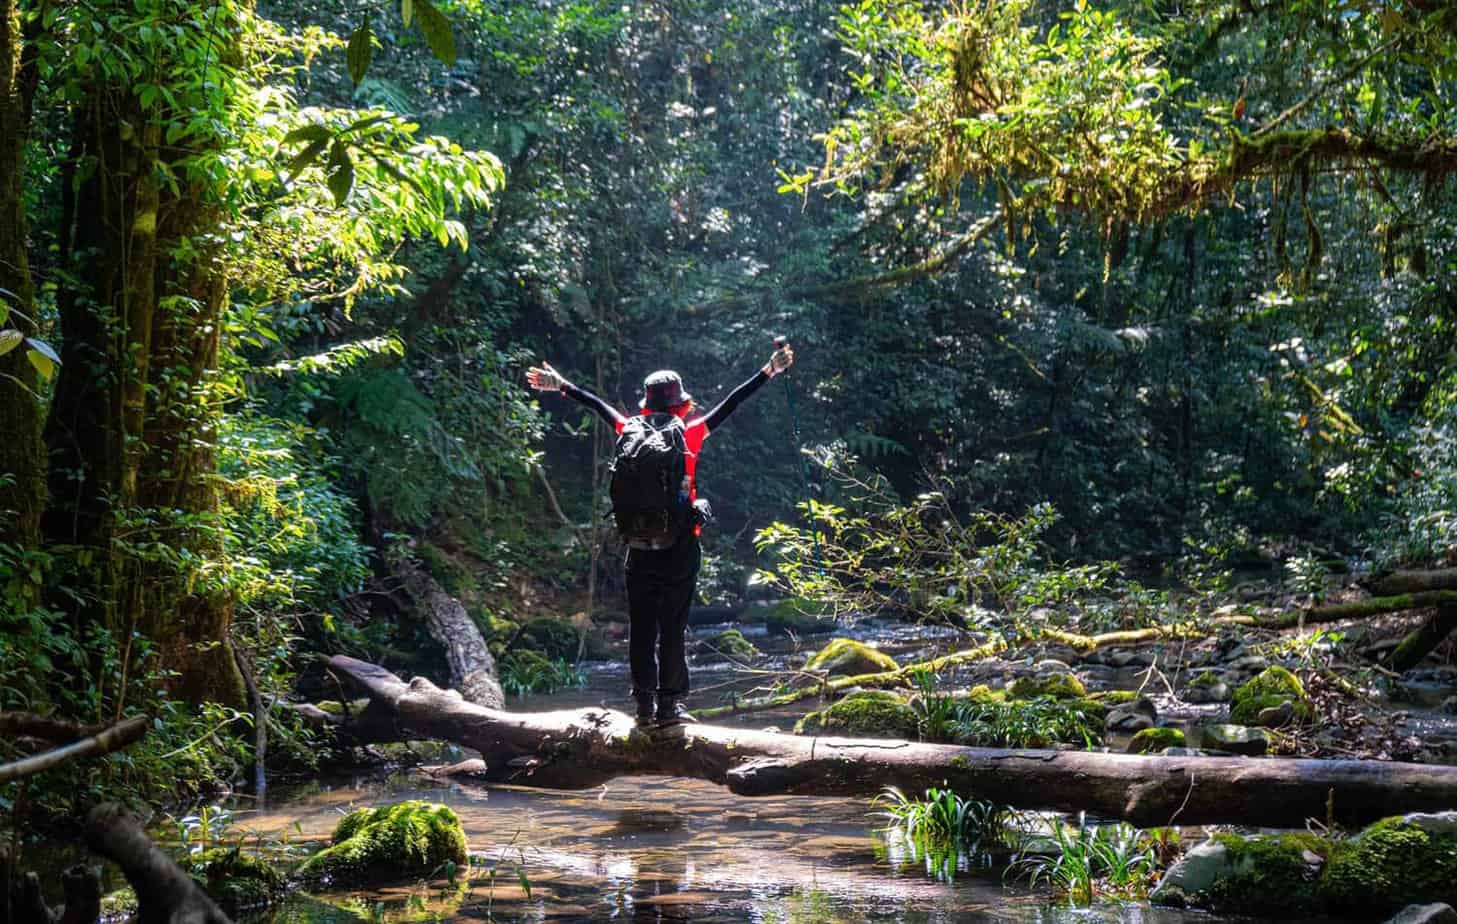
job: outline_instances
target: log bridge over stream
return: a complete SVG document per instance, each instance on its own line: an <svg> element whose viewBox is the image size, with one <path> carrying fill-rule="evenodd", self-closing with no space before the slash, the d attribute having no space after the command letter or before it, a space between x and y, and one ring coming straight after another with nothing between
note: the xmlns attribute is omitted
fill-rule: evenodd
<svg viewBox="0 0 1457 924"><path fill-rule="evenodd" d="M652 734L637 729L627 713L601 708L517 714L477 705L420 677L407 682L379 666L337 655L328 662L334 672L358 685L369 698L366 709L339 717L311 708L311 717L334 726L342 744L362 744L431 739L452 742L480 753L481 757L446 769L488 781L558 789L590 789L622 775L690 776L719 784L740 795L875 796L891 785L913 793L935 786L1018 808L1079 812L1128 821L1140 827L1222 823L1299 829L1311 818L1353 826L1391 815L1457 809L1457 767L1381 761L1136 755L1068 750L994 749L890 740L813 737L695 723Z"/></svg>

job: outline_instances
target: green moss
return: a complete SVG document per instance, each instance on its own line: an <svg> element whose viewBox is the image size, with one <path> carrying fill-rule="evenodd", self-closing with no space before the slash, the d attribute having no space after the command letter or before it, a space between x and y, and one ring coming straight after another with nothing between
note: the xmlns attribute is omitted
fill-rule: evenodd
<svg viewBox="0 0 1457 924"><path fill-rule="evenodd" d="M1041 678L1026 677L1018 678L1009 688L1010 697L1017 699L1029 699L1039 697L1048 697L1058 699L1081 699L1087 697L1087 691L1084 685L1075 675L1068 673L1054 673Z"/></svg>
<svg viewBox="0 0 1457 924"><path fill-rule="evenodd" d="M479 586L475 576L470 569L438 547L430 543L420 543L416 549L416 555L425 568L447 593L458 598L473 598L479 592Z"/></svg>
<svg viewBox="0 0 1457 924"><path fill-rule="evenodd" d="M966 695L966 699L978 704L1001 703L1005 702L1007 698L1006 690L994 690L984 684L979 684L971 689Z"/></svg>
<svg viewBox="0 0 1457 924"><path fill-rule="evenodd" d="M1336 844L1321 884L1321 895L1332 908L1361 909L1384 913L1412 903L1444 902L1457 905L1457 833L1431 833L1397 816L1374 823L1350 840Z"/></svg>
<svg viewBox="0 0 1457 924"><path fill-rule="evenodd" d="M1208 687L1213 686L1221 682L1221 676L1210 670L1205 670L1193 678L1190 682L1190 686L1199 687Z"/></svg>
<svg viewBox="0 0 1457 924"><path fill-rule="evenodd" d="M408 800L385 808L355 810L341 820L334 833L331 846L308 860L299 871L300 877L309 882L328 882L340 885L355 885L428 876L448 861L463 865L466 861L466 841L460 821L452 810L442 805Z"/></svg>
<svg viewBox="0 0 1457 924"><path fill-rule="evenodd" d="M1115 706L1133 702L1140 698L1140 694L1136 691L1130 690L1096 691L1087 695L1088 699L1106 706Z"/></svg>
<svg viewBox="0 0 1457 924"><path fill-rule="evenodd" d="M798 635L823 633L833 631L836 626L832 609L826 605L806 598L787 598L776 603L765 615L764 622L770 634L793 634Z"/></svg>
<svg viewBox="0 0 1457 924"><path fill-rule="evenodd" d="M800 734L814 734L829 733L845 735L909 739L915 737L918 721L916 714L910 706L893 693L886 691L868 691L849 695L822 710L808 714L796 724L795 731Z"/></svg>
<svg viewBox="0 0 1457 924"><path fill-rule="evenodd" d="M1228 834L1216 834L1213 838L1229 851L1230 871L1212 886L1201 902L1222 911L1241 913L1276 914L1283 912L1311 910L1316 901L1317 883L1322 867L1320 861L1330 853L1330 842L1306 832L1250 837Z"/></svg>
<svg viewBox="0 0 1457 924"><path fill-rule="evenodd" d="M318 709L331 715L342 716L346 714L344 706L340 701L326 700L314 704ZM357 715L367 707L369 702L366 697L349 702L348 714Z"/></svg>
<svg viewBox="0 0 1457 924"><path fill-rule="evenodd" d="M552 660L576 661L582 641L582 633L576 626L564 620L546 617L541 617L525 622L518 645L539 653Z"/></svg>
<svg viewBox="0 0 1457 924"><path fill-rule="evenodd" d="M1127 747L1128 753L1148 753L1162 750L1169 747L1183 747L1186 743L1185 733L1180 729L1168 727L1155 727L1141 730L1134 734Z"/></svg>
<svg viewBox="0 0 1457 924"><path fill-rule="evenodd" d="M282 874L266 861L258 857L226 848L218 848L189 857L185 860L186 868L193 878L203 884L204 889L225 913L236 918L241 911L263 908L276 902L284 892L285 880Z"/></svg>
<svg viewBox="0 0 1457 924"><path fill-rule="evenodd" d="M761 652L737 629L729 629L710 636L702 642L699 660L707 662L728 660L753 661L761 656Z"/></svg>
<svg viewBox="0 0 1457 924"><path fill-rule="evenodd" d="M832 675L852 675L878 673L897 670L899 666L893 658L861 642L846 638L835 638L809 659L805 666L807 670L824 671Z"/></svg>
<svg viewBox="0 0 1457 924"><path fill-rule="evenodd" d="M1313 718L1313 712L1307 695L1299 679L1287 669L1272 665L1239 687L1232 699L1231 719L1235 724L1254 725L1260 710L1277 706L1286 701L1290 701L1294 708L1294 716L1297 721L1306 722Z"/></svg>

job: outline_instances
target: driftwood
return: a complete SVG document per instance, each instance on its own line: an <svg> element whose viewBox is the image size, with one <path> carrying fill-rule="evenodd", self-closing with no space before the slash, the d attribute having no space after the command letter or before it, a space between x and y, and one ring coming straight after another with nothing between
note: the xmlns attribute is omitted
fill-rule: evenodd
<svg viewBox="0 0 1457 924"><path fill-rule="evenodd" d="M84 830L85 841L93 851L115 862L122 870L138 898L137 924L233 924L230 920L195 882L169 856L149 840L138 818L116 804L102 804L90 811Z"/></svg>
<svg viewBox="0 0 1457 924"><path fill-rule="evenodd" d="M1373 578L1364 584L1372 594L1378 596L1387 596L1418 592L1448 590L1457 590L1457 569L1438 569L1436 570L1398 570Z"/></svg>
<svg viewBox="0 0 1457 924"><path fill-rule="evenodd" d="M445 649L451 673L452 683L468 701L491 708L501 708L504 704L504 694L497 678L495 661L478 627L459 600L447 593L433 577L413 562L398 560L393 564L406 591L421 610L431 634Z"/></svg>
<svg viewBox="0 0 1457 924"><path fill-rule="evenodd" d="M480 752L476 775L492 781L553 788L586 789L623 775L688 776L712 781L745 796L781 794L873 796L890 784L911 792L938 785L1015 807L1087 812L1140 825L1231 823L1300 827L1309 818L1326 819L1329 805L1337 821L1354 824L1401 812L1442 810L1457 805L1457 768L1388 762L1148 756L1091 752L972 748L901 741L806 737L698 724L648 736L626 714L605 708L526 714L484 709L419 677L407 683L381 667L338 655L329 661L333 670L359 684L371 701L346 730L358 740L388 741L427 738L451 741Z"/></svg>
<svg viewBox="0 0 1457 924"><path fill-rule="evenodd" d="M128 746L143 737L151 722L148 716L136 716L102 730L88 737L63 747L26 757L0 766L0 784L7 783L57 766L70 760L106 754Z"/></svg>
<svg viewBox="0 0 1457 924"><path fill-rule="evenodd" d="M1415 666L1457 629L1457 605L1445 605L1440 607L1416 629L1403 638L1391 655L1389 667L1398 672L1409 670Z"/></svg>

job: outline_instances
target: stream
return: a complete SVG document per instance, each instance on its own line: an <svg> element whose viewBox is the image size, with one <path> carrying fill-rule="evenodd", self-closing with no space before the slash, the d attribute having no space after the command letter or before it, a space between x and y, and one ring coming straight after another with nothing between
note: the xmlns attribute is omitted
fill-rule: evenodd
<svg viewBox="0 0 1457 924"><path fill-rule="evenodd" d="M882 834L872 805L857 799L788 797L742 798L707 782L686 779L620 778L591 791L573 792L432 782L418 774L398 773L389 777L345 780L282 794L262 812L238 804L230 839L244 833L262 843L316 847L349 809L417 798L443 802L460 814L472 854L472 869L453 886L441 881L334 895L294 895L275 911L243 920L261 924L343 924L347 922L503 922L672 921L825 924L836 922L1122 922L1152 924L1246 920L1132 904L1073 909L1057 905L1049 894L1003 878L1000 869L961 869L948 878ZM535 710L602 704L627 709L625 664L589 661L586 686L552 695L509 699L508 709ZM866 623L842 633L873 641L903 661L925 653L936 637L924 627ZM714 704L730 689L744 691L765 679L720 667L694 665L695 703ZM788 730L799 710L727 718L726 723ZM768 639L759 626L744 631L781 666L797 647L789 639ZM692 632L701 639L724 626L703 626ZM804 648L814 649L823 638L804 640Z"/></svg>

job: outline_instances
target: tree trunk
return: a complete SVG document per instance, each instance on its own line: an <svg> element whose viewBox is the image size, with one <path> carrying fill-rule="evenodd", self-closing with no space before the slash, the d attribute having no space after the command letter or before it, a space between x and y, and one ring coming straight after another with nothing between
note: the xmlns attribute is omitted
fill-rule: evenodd
<svg viewBox="0 0 1457 924"><path fill-rule="evenodd" d="M409 560L395 561L395 570L408 594L415 602L426 622L431 636L445 648L453 685L468 703L495 709L504 707L504 695L498 679L495 661L478 627L459 600L447 593L432 576Z"/></svg>
<svg viewBox="0 0 1457 924"><path fill-rule="evenodd" d="M644 735L626 714L602 708L518 715L475 706L419 677L407 684L383 668L338 655L329 661L333 671L350 677L368 693L370 706L341 730L344 739L359 742L428 738L448 740L479 751L483 761L475 770L491 780L521 785L575 789L594 787L621 775L671 775L707 779L745 796L784 794L873 796L891 784L912 793L937 785L1016 807L1084 812L1141 825L1236 823L1300 828L1308 818L1326 819L1329 806L1341 823L1356 824L1402 812L1445 810L1457 803L1457 768L1372 761L1168 757L1086 752L971 748L900 741L805 737L697 724L685 725L672 734Z"/></svg>
<svg viewBox="0 0 1457 924"><path fill-rule="evenodd" d="M1392 652L1389 666L1392 670L1403 672L1414 667L1457 629L1457 605L1448 604L1440 607L1415 630L1406 636Z"/></svg>
<svg viewBox="0 0 1457 924"><path fill-rule="evenodd" d="M186 149L173 147L162 135L162 118L142 104L137 92L150 83L173 82L180 106L211 109L218 124L226 124L229 77L202 73L199 84L177 85L173 76L183 58L158 60L154 47L144 56L152 72L125 82L107 82L101 71L74 112L72 153L91 164L62 223L62 257L81 284L59 299L66 350L47 435L58 506L44 521L49 542L85 549L78 557L78 624L101 624L120 640L143 636L154 644L169 687L179 698L244 703L244 683L225 643L233 611L225 574L196 565L223 557L212 446L219 403L214 384L229 283L225 227L217 180L196 170L197 160L231 142L225 132L186 134ZM206 21L215 34L204 38L218 70L238 66L237 18L251 15L244 4ZM134 649L123 649L123 680L132 679ZM186 558L156 555L160 547L187 549ZM199 28L184 12L177 12L179 30ZM124 685L112 704L118 714L125 703Z"/></svg>
<svg viewBox="0 0 1457 924"><path fill-rule="evenodd" d="M1457 569L1440 569L1436 570L1399 570L1373 579L1365 584L1372 594L1378 596L1387 596L1426 591L1457 590Z"/></svg>
<svg viewBox="0 0 1457 924"><path fill-rule="evenodd" d="M0 289L7 290L0 294L0 329L13 328L28 336L36 333L34 290L28 259L28 227L23 196L24 167L23 156L30 120L29 62L25 56L25 44L18 0L0 0ZM0 542L24 549L36 548L40 538L40 520L47 496L42 435L44 405L38 373L28 358L24 343L0 357L0 469Z"/></svg>
<svg viewBox="0 0 1457 924"><path fill-rule="evenodd" d="M230 920L188 875L172 859L149 840L137 818L118 805L102 804L89 813L83 834L90 849L119 865L138 898L137 924L231 924Z"/></svg>

